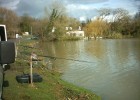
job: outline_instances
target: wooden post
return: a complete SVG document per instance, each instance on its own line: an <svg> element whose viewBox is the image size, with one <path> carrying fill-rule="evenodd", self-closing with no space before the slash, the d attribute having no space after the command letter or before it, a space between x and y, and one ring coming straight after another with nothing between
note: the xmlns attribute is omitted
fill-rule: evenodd
<svg viewBox="0 0 140 100"><path fill-rule="evenodd" d="M32 69L33 71L32 64L32 54L31 52L30 61L30 83L32 87L33 85L33 78Z"/></svg>

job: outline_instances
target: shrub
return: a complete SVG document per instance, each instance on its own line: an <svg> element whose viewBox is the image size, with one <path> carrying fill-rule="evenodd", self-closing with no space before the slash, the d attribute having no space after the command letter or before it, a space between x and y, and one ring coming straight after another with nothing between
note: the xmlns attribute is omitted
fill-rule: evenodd
<svg viewBox="0 0 140 100"><path fill-rule="evenodd" d="M113 32L113 33L108 35L108 38L120 39L124 37L123 36L121 33Z"/></svg>

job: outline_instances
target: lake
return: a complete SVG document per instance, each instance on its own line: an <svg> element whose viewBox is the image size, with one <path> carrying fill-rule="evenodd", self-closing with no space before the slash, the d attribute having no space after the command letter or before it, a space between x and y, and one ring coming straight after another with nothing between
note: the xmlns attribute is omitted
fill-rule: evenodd
<svg viewBox="0 0 140 100"><path fill-rule="evenodd" d="M140 40L136 39L104 39L100 40L88 40L72 41L68 41L50 42L39 45L44 48L45 55L54 56L60 58L65 58L63 59L57 59L52 61L53 63L53 67L58 70L62 72L63 72L62 79L79 86L83 87L92 91L98 95L102 97L102 100L140 100Z"/></svg>

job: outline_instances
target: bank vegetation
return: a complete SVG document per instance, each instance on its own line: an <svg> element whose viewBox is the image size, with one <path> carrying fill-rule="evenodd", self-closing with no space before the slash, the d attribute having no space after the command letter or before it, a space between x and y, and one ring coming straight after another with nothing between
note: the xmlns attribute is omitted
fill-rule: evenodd
<svg viewBox="0 0 140 100"><path fill-rule="evenodd" d="M36 73L40 75L43 79L43 81L38 83L19 83L16 81L16 77L17 75L28 74L30 73L30 57L32 52L33 52L38 55L42 55L43 53L41 49L35 44L38 44L38 41L29 39L29 41L26 36L25 39L20 40L16 43L18 51L15 63L11 64L10 66L8 65L4 68L11 68L7 70L5 70L4 86L5 86L3 89L3 99L6 100L101 100L101 98L92 92L88 90L76 86L65 81L61 79L62 72L57 72L59 71L54 68L58 67L53 65L49 67L48 62L50 62L50 60L53 64L53 59L49 58L46 60L48 58L37 57L41 60L37 61L34 61L33 64L33 73ZM6 84L8 80L9 84Z"/></svg>

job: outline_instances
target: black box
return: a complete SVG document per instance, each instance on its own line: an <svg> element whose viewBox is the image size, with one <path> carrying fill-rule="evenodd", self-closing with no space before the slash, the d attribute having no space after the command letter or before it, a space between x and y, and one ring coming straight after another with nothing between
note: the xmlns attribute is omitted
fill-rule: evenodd
<svg viewBox="0 0 140 100"><path fill-rule="evenodd" d="M0 41L0 64L7 64L14 63L15 59L15 46L14 42L8 41Z"/></svg>

